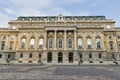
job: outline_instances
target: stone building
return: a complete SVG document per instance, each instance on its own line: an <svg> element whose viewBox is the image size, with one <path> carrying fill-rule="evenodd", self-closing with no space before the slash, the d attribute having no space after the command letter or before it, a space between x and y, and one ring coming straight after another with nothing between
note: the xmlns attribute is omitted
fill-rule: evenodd
<svg viewBox="0 0 120 80"><path fill-rule="evenodd" d="M120 57L120 28L115 27L114 22L115 24L115 21L110 19L106 19L105 16L64 16L61 14L57 15L59 16L22 16L17 18L19 19L15 20L11 20L9 23L9 28L0 28L0 63L6 63L8 60L10 63L21 64L23 63L28 64L33 63L37 64L37 63L41 62L44 64L78 64L80 60L83 64L112 64L116 61L118 61L119 63Z"/></svg>

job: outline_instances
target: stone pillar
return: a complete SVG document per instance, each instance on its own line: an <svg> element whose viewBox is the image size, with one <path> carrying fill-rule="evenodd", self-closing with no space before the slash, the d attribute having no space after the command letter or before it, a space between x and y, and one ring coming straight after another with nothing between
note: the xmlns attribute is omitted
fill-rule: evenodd
<svg viewBox="0 0 120 80"><path fill-rule="evenodd" d="M96 50L96 41L95 34L93 32L91 38L92 45L92 49L95 50Z"/></svg>
<svg viewBox="0 0 120 80"><path fill-rule="evenodd" d="M27 51L30 47L30 33L28 33L26 39L25 48Z"/></svg>
<svg viewBox="0 0 120 80"><path fill-rule="evenodd" d="M74 30L74 49L77 50L76 39L76 30Z"/></svg>
<svg viewBox="0 0 120 80"><path fill-rule="evenodd" d="M103 50L107 50L106 49L104 42L104 39L105 41L104 36L102 32L101 37L101 47Z"/></svg>
<svg viewBox="0 0 120 80"><path fill-rule="evenodd" d="M38 32L35 37L35 50L37 50L39 42L39 39Z"/></svg>
<svg viewBox="0 0 120 80"><path fill-rule="evenodd" d="M56 33L57 31L55 29L54 41L54 49L56 50L57 45L56 47L57 44L56 43L57 38L56 40Z"/></svg>
<svg viewBox="0 0 120 80"><path fill-rule="evenodd" d="M47 31L45 31L44 34L44 50L46 50L47 46L47 41L46 43L47 39Z"/></svg>
<svg viewBox="0 0 120 80"><path fill-rule="evenodd" d="M17 34L19 35L16 37L17 42L16 46L17 46L16 50L19 50L21 47L21 41L22 37L21 39L21 34Z"/></svg>
<svg viewBox="0 0 120 80"><path fill-rule="evenodd" d="M66 34L66 29L64 32L64 50L68 49L67 48L66 43L66 37L67 39Z"/></svg>
<svg viewBox="0 0 120 80"><path fill-rule="evenodd" d="M87 49L86 45L87 47L86 38L86 34L84 32L82 41L83 43L83 49L86 50Z"/></svg>

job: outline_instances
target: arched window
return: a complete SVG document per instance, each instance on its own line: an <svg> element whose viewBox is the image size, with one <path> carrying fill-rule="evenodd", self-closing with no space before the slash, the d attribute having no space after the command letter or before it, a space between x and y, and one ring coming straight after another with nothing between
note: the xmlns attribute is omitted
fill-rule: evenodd
<svg viewBox="0 0 120 80"><path fill-rule="evenodd" d="M52 43L53 43L52 39L49 39L49 48L52 48Z"/></svg>
<svg viewBox="0 0 120 80"><path fill-rule="evenodd" d="M30 48L34 48L34 39L33 37L30 41Z"/></svg>
<svg viewBox="0 0 120 80"><path fill-rule="evenodd" d="M62 48L62 39L59 39L59 48Z"/></svg>
<svg viewBox="0 0 120 80"><path fill-rule="evenodd" d="M96 48L101 48L101 40L100 39L96 39Z"/></svg>
<svg viewBox="0 0 120 80"><path fill-rule="evenodd" d="M82 39L78 39L78 48L82 48Z"/></svg>
<svg viewBox="0 0 120 80"><path fill-rule="evenodd" d="M39 39L39 48L43 48L43 39Z"/></svg>
<svg viewBox="0 0 120 80"><path fill-rule="evenodd" d="M110 50L113 50L113 43L111 41L109 45L110 45Z"/></svg>
<svg viewBox="0 0 120 80"><path fill-rule="evenodd" d="M13 48L13 43L10 43L10 48L8 49L12 50Z"/></svg>
<svg viewBox="0 0 120 80"><path fill-rule="evenodd" d="M1 46L1 50L4 50L5 48L5 42L2 42Z"/></svg>
<svg viewBox="0 0 120 80"><path fill-rule="evenodd" d="M91 39L87 39L87 48L91 48Z"/></svg>
<svg viewBox="0 0 120 80"><path fill-rule="evenodd" d="M68 39L68 48L72 48L72 39Z"/></svg>
<svg viewBox="0 0 120 80"><path fill-rule="evenodd" d="M27 40L23 38L21 41L21 48L25 48L26 41Z"/></svg>

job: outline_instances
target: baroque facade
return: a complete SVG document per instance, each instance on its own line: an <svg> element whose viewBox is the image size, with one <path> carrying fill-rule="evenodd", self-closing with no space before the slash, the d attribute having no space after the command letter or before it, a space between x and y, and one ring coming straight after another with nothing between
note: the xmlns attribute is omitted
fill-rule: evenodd
<svg viewBox="0 0 120 80"><path fill-rule="evenodd" d="M105 16L64 16L61 14L57 16L28 16L30 17L25 16L21 16L16 20L11 20L9 23L9 28L0 28L0 63L2 64L7 62L8 61L11 63L19 64L26 63L39 63L39 61L43 63L44 64L78 64L80 60L83 64L113 64L114 60L119 62L120 58L120 28L116 28L114 25L115 21L114 21L110 19L106 19Z"/></svg>

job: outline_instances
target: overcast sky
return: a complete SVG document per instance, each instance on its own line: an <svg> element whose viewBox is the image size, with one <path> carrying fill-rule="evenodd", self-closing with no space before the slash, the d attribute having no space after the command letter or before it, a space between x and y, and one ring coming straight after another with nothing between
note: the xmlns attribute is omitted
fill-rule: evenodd
<svg viewBox="0 0 120 80"><path fill-rule="evenodd" d="M96 16L103 15L107 17L105 18L112 19L117 22L116 23L115 26L118 27L120 26L120 0L0 0L0 27L8 27L8 21L12 20L17 19L18 16L48 16L52 15L56 16L60 14L58 13L62 13L65 16L71 16L69 15L76 16Z"/></svg>

